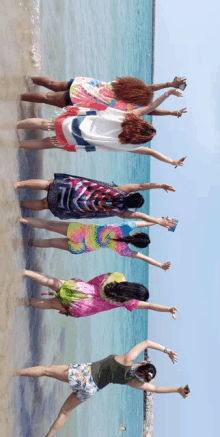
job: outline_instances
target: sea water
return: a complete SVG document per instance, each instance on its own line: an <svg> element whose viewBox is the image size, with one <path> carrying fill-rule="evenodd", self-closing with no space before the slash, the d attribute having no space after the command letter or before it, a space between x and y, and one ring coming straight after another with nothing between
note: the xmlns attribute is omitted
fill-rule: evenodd
<svg viewBox="0 0 220 437"><path fill-rule="evenodd" d="M32 48L39 75L48 76L57 80L68 80L77 76L91 77L106 81L112 80L117 76L137 76L147 83L151 82L152 38L152 0L62 0L42 0L33 2L35 9L40 11L36 26L39 37L38 45ZM80 319L67 318L52 311L30 310L29 324L24 325L25 329L29 330L24 365L84 363L101 359L110 354L123 354L136 344L147 339L148 329L147 311L137 310L130 313L125 309L119 309ZM111 437L119 435L119 424L127 427L126 436L141 436L143 431L143 392L126 387L113 385L106 388L74 411L64 427L56 435L61 436L107 436ZM150 159L136 154L116 153L69 153L56 150L48 150L41 153L42 163L41 174L44 179L52 179L54 172L60 172L83 176L117 184L150 182ZM57 249L35 249L36 257L44 273L65 279L76 278L88 280L102 273L118 271L124 273L127 280L141 283L148 287L148 265L141 261L123 257L109 250L100 250L89 254L74 256ZM67 386L54 380L44 379L33 382L21 380L20 392L15 393L17 399L12 401L14 418L13 423L13 436L45 435L63 403L70 392ZM44 106L42 111L44 119L54 116L54 108ZM145 203L141 210L149 214L149 192L144 192ZM121 222L119 218L90 221L98 224ZM36 230L33 235L44 238L50 237L46 231ZM50 212L43 211L38 216L54 220ZM42 290L36 288L35 298ZM148 254L148 250L144 248L143 253ZM139 358L143 360L143 353Z"/></svg>

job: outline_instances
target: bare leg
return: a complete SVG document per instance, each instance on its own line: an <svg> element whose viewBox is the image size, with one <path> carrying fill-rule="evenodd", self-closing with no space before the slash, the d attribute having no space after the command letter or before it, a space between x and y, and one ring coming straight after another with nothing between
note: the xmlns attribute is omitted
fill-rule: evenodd
<svg viewBox="0 0 220 437"><path fill-rule="evenodd" d="M41 200L26 201L22 201L21 203L21 207L24 208L32 210L39 211L46 209L49 209L48 205L47 198L45 198Z"/></svg>
<svg viewBox="0 0 220 437"><path fill-rule="evenodd" d="M46 138L37 140L38 139L34 140L20 141L19 143L19 147L22 148L30 150L41 150L52 149L56 149L57 147L53 145L49 137Z"/></svg>
<svg viewBox="0 0 220 437"><path fill-rule="evenodd" d="M56 366L40 366L32 367L24 369L21 369L16 372L16 376L37 377L48 376L59 380L68 383L68 365L60 365Z"/></svg>
<svg viewBox="0 0 220 437"><path fill-rule="evenodd" d="M32 279L39 284L47 287L51 288L53 291L58 292L62 286L66 281L67 280L63 280L55 278L45 275L44 274L29 270L24 270L23 272L23 276L26 277L28 277Z"/></svg>
<svg viewBox="0 0 220 437"><path fill-rule="evenodd" d="M15 187L16 189L21 188L27 188L39 190L44 190L48 191L50 185L53 181L54 180L45 181L47 180L37 179L30 179L32 180L28 180L17 182L15 183Z"/></svg>
<svg viewBox="0 0 220 437"><path fill-rule="evenodd" d="M17 129L30 129L28 130L35 129L40 129L46 131L47 131L50 125L51 125L51 121L50 120L46 120L39 118L32 118L30 119L26 119L21 121L17 123Z"/></svg>
<svg viewBox="0 0 220 437"><path fill-rule="evenodd" d="M33 239L31 240L31 244L36 247L47 248L56 248L68 251L68 238L53 238L51 239Z"/></svg>
<svg viewBox="0 0 220 437"><path fill-rule="evenodd" d="M66 92L60 91L56 92L49 93L37 92L30 92L21 94L21 100L30 102L41 103L45 103L54 106L61 107L61 108L66 106L65 93Z"/></svg>
<svg viewBox="0 0 220 437"><path fill-rule="evenodd" d="M57 297L53 297L53 298L46 299L38 298L29 299L29 305L35 308L42 309L52 309L57 310L63 312L65 312L65 308L64 307L61 303L59 299Z"/></svg>
<svg viewBox="0 0 220 437"><path fill-rule="evenodd" d="M35 85L42 86L49 89L53 91L66 91L68 87L68 81L56 81L48 77L31 77L31 79Z"/></svg>
<svg viewBox="0 0 220 437"><path fill-rule="evenodd" d="M57 221L43 220L45 219L37 218L23 217L19 219L20 223L35 227L35 228L46 229L46 230L62 234L62 235L66 236L67 234L68 227L70 223L68 222L63 222L61 223Z"/></svg>

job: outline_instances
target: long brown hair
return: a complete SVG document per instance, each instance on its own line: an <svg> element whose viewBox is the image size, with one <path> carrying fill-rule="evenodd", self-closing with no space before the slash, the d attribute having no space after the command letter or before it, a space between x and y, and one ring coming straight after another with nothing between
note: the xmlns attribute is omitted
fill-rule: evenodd
<svg viewBox="0 0 220 437"><path fill-rule="evenodd" d="M150 124L144 120L140 117L132 113L127 113L122 124L122 132L118 136L120 143L123 144L129 143L132 144L139 144L149 142L156 134L156 129Z"/></svg>
<svg viewBox="0 0 220 437"><path fill-rule="evenodd" d="M123 100L124 102L133 104L141 106L148 106L151 102L153 98L153 92L150 86L146 85L142 80L132 77L126 77L118 78L117 76L116 80L112 84L112 88L114 95L117 100Z"/></svg>

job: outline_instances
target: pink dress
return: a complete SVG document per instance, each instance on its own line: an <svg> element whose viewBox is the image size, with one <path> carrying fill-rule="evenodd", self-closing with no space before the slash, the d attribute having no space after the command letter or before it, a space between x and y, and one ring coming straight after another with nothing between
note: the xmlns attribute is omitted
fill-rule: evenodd
<svg viewBox="0 0 220 437"><path fill-rule="evenodd" d="M119 283L123 279L124 275L120 273L109 273L100 275L94 278L90 282L85 282L79 279L74 279L67 281L55 295L60 301L64 307L64 312L61 314L69 315L73 317L85 317L120 307L124 307L131 312L138 304L140 300L134 299L126 303L115 302L111 302L103 299L101 296L104 286L108 283L115 281Z"/></svg>

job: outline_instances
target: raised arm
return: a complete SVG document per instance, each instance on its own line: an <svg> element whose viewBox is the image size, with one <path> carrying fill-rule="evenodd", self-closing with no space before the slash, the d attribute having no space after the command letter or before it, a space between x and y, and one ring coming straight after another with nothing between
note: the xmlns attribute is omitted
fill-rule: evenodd
<svg viewBox="0 0 220 437"><path fill-rule="evenodd" d="M145 302L140 301L136 307L134 308L136 309L153 310L153 311L162 312L167 312L171 313L173 319L176 320L176 312L178 312L178 309L175 307L166 307L161 305Z"/></svg>
<svg viewBox="0 0 220 437"><path fill-rule="evenodd" d="M174 225L174 221L168 218L169 217L163 218L156 218L158 219L149 216L144 213L137 211L129 211L129 210L125 212L117 215L119 217L125 219L123 218L130 219L140 219L142 220L151 222L153 224L158 224L166 228L172 227Z"/></svg>
<svg viewBox="0 0 220 437"><path fill-rule="evenodd" d="M183 398L187 398L188 394L187 386L175 387L157 387L150 383L140 381L138 378L134 378L132 381L127 384L133 388L145 391L149 391L149 392L165 394L172 393L176 393L180 394Z"/></svg>
<svg viewBox="0 0 220 437"><path fill-rule="evenodd" d="M175 117L179 118L183 115L181 114L187 113L187 112L186 108L182 108L184 109L174 111L170 110L168 110L156 109L149 113L149 115L156 116L168 116L166 115L177 116Z"/></svg>
<svg viewBox="0 0 220 437"><path fill-rule="evenodd" d="M169 356L174 364L177 360L177 354L161 345L153 342L149 340L147 340L138 344L121 357L124 365L131 366L137 358L141 352L148 348L154 349L165 353Z"/></svg>
<svg viewBox="0 0 220 437"><path fill-rule="evenodd" d="M184 157L178 160L174 160L165 156L159 152L151 149L147 147L141 146L136 151L128 152L131 153L139 154L144 155L148 155L153 157L163 162L168 163L175 166L183 166L186 157Z"/></svg>
<svg viewBox="0 0 220 437"><path fill-rule="evenodd" d="M155 183L142 183L140 184L128 184L122 185L118 187L119 189L126 192L126 193L130 193L140 191L146 191L152 189L164 189L168 194L168 190L169 191L175 192L175 189L167 184L161 183L163 184Z"/></svg>
<svg viewBox="0 0 220 437"><path fill-rule="evenodd" d="M168 270L171 266L171 262L162 263L158 262L155 260L139 252L134 251L132 255L131 254L131 258L139 259L144 261L151 265L158 267L162 269L166 272L168 271Z"/></svg>
<svg viewBox="0 0 220 437"><path fill-rule="evenodd" d="M48 433L46 436L47 437L51 437L62 427L71 411L82 402L80 401L79 401L73 393L66 399L66 400L61 409L56 420L55 420Z"/></svg>
<svg viewBox="0 0 220 437"><path fill-rule="evenodd" d="M156 91L166 88L179 88L179 86L186 83L186 78L184 77L177 77L177 78L170 82L168 82L160 84L154 84L150 85L151 88L153 92Z"/></svg>
<svg viewBox="0 0 220 437"><path fill-rule="evenodd" d="M140 220L139 221L135 221L136 227L138 228L147 227L155 225L156 224L149 221L144 220L146 221L144 221Z"/></svg>
<svg viewBox="0 0 220 437"><path fill-rule="evenodd" d="M163 103L165 99L171 95L174 95L178 97L183 97L182 93L174 88L163 94L152 103L150 105L143 107L135 109L132 111L131 112L139 116L143 116L148 114L150 113Z"/></svg>

